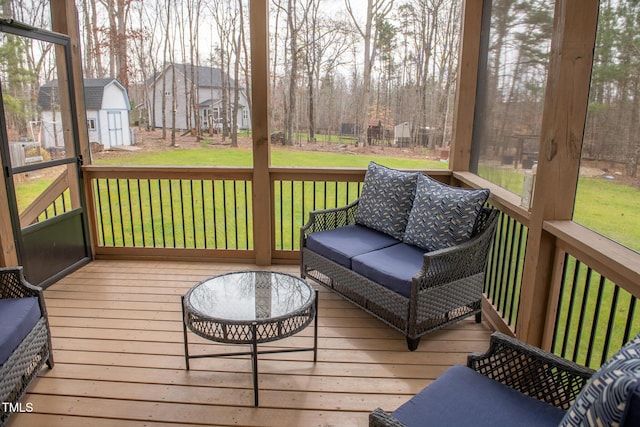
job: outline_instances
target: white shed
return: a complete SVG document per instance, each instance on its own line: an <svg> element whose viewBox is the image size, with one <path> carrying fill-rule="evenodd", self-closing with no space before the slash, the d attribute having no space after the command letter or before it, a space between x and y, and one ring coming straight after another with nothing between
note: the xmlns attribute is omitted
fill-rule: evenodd
<svg viewBox="0 0 640 427"><path fill-rule="evenodd" d="M399 146L408 145L411 141L411 132L410 125L408 122L404 122L399 124L394 127L394 145L401 145Z"/></svg>
<svg viewBox="0 0 640 427"><path fill-rule="evenodd" d="M89 141L99 143L108 149L119 146L131 145L132 141L129 120L130 103L126 89L116 79L109 78L105 79L84 79L84 86L85 103L87 119L87 125ZM61 114L56 107L58 97L57 88L57 81L53 81L41 86L38 101L41 111L41 120L42 146L47 149L52 149L63 146Z"/></svg>

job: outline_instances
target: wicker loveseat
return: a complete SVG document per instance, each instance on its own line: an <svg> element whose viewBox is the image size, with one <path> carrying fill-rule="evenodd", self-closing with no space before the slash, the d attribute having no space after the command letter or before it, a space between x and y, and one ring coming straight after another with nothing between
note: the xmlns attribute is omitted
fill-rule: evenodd
<svg viewBox="0 0 640 427"><path fill-rule="evenodd" d="M513 427L543 427L614 426L627 427L640 426L640 336L630 341L597 371L592 370L497 332L492 335L488 353L470 355L466 366L456 365L449 369L431 384L391 414L377 407L369 416L369 427L439 427L443 426L470 427L508 426Z"/></svg>
<svg viewBox="0 0 640 427"><path fill-rule="evenodd" d="M0 268L0 403L0 425L4 425L12 412L24 410L19 403L27 388L45 363L51 368L54 364L51 348L51 339L46 309L42 289L31 285L24 279L21 266L16 268Z"/></svg>
<svg viewBox="0 0 640 427"><path fill-rule="evenodd" d="M489 194L488 190L474 190L449 187L419 173L402 172L371 163L368 168L360 198L347 206L311 212L308 223L301 228L301 277L308 277L329 288L405 335L410 350L417 349L421 335L472 315L480 322L482 293L487 258L497 219L497 211L483 206Z"/></svg>

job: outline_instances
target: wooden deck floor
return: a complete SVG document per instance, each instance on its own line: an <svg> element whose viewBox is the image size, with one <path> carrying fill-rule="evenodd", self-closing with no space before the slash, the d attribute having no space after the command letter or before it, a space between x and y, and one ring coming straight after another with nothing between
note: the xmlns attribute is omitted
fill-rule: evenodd
<svg viewBox="0 0 640 427"><path fill-rule="evenodd" d="M45 293L52 329L55 366L51 371L45 368L31 386L22 404L31 403L33 413L14 414L7 426L96 427L227 425L263 426L367 426L369 412L377 407L393 410L455 363L465 363L467 353L486 350L490 333L488 327L469 319L424 337L417 351L409 353L403 336L322 287L320 291L318 362L314 364L310 352L263 355L259 360L260 407L254 409L250 360L246 357L191 360L191 371L184 370L184 360L180 297L194 284L210 276L236 270L256 269L253 265L122 261L95 261L51 286ZM312 346L312 327L295 336L270 345L274 347ZM192 335L191 353L225 350L224 346L199 340ZM297 274L297 266L275 266L270 269Z"/></svg>

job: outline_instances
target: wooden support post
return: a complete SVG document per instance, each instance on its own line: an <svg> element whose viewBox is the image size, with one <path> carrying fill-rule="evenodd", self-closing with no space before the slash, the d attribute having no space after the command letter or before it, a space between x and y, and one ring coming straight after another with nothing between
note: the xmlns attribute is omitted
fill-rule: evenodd
<svg viewBox="0 0 640 427"><path fill-rule="evenodd" d="M253 236L255 255L255 261L257 265L271 265L273 232L272 217L272 186L270 178L269 115L269 47L268 0L251 0L250 5L251 65L252 93L252 110L253 166Z"/></svg>
<svg viewBox="0 0 640 427"><path fill-rule="evenodd" d="M18 261L14 235L11 220L11 213L7 202L8 196L6 189L6 180L8 179L3 171L0 175L0 200L4 200L4 203L0 203L0 267L12 267L18 265Z"/></svg>
<svg viewBox="0 0 640 427"><path fill-rule="evenodd" d="M464 5L462 27L462 36L458 72L452 143L449 160L449 168L456 172L469 172L475 110L476 104L477 79L480 49L480 38L482 27L483 0L465 0Z"/></svg>
<svg viewBox="0 0 640 427"><path fill-rule="evenodd" d="M84 164L91 164L90 153L86 123L87 123L84 95L82 64L80 49L80 37L78 25L78 16L76 7L74 2L70 0L51 0L50 4L52 20L52 30L69 36L71 47L71 77L73 81L75 92L76 113L79 127L79 133L78 135L81 154L83 158ZM72 141L67 141L67 145Z"/></svg>
<svg viewBox="0 0 640 427"><path fill-rule="evenodd" d="M552 283L556 249L554 238L543 230L543 224L550 220L572 220L587 109L599 4L599 0L558 0L556 3L548 80L546 89L536 181L527 244L518 320L516 334L518 338L537 346L543 346L543 337L551 332L545 332L545 317L549 311L548 305Z"/></svg>

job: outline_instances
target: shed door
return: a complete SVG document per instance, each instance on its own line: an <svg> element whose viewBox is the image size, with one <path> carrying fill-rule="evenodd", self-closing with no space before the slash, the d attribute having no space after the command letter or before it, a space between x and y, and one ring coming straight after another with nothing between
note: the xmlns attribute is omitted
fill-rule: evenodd
<svg viewBox="0 0 640 427"><path fill-rule="evenodd" d="M33 284L46 287L90 260L90 251L83 185L80 175L81 159L78 140L79 130L77 119L73 83L68 71L70 67L70 47L68 37L42 30L34 31L0 22L0 45L9 48L13 46L37 46L43 57L42 61L53 68L52 79L48 81L25 61L20 61L19 56L5 55L0 56L0 78L0 151L7 192L7 201L19 265L23 265L25 277ZM46 144L44 134L52 129L56 144ZM43 121L43 111L49 113Z"/></svg>
<svg viewBox="0 0 640 427"><path fill-rule="evenodd" d="M121 112L117 111L113 112L111 111L107 113L108 120L108 124L109 142L111 147L123 145L123 136L122 121Z"/></svg>

